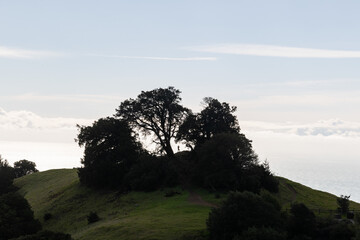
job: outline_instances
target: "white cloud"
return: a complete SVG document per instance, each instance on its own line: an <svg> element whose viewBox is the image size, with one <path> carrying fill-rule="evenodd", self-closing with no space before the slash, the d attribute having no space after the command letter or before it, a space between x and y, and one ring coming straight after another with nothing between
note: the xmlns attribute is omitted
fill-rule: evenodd
<svg viewBox="0 0 360 240"><path fill-rule="evenodd" d="M277 122L246 121L241 121L241 127L245 132L249 132L278 133L292 135L302 136L306 136L345 137L353 137L360 138L360 122L354 122L344 121L337 119L330 119L328 120L323 120L311 123Z"/></svg>
<svg viewBox="0 0 360 240"><path fill-rule="evenodd" d="M103 57L110 58L114 58L133 59L154 60L174 61L215 61L218 59L214 57L158 57L140 56L131 56L113 55L106 55L90 54L89 56Z"/></svg>
<svg viewBox="0 0 360 240"><path fill-rule="evenodd" d="M64 55L57 53L48 51L28 50L24 49L12 48L1 46L0 47L0 58L4 58L25 59L32 59L37 58L52 57Z"/></svg>
<svg viewBox="0 0 360 240"><path fill-rule="evenodd" d="M210 45L186 48L193 51L227 54L258 56L278 57L293 58L360 58L360 51L352 51L336 50L322 49L304 48L292 47L280 46L268 45L246 44L220 44L216 45Z"/></svg>
<svg viewBox="0 0 360 240"><path fill-rule="evenodd" d="M74 129L77 124L88 124L93 121L88 119L66 118L50 118L42 117L32 112L28 111L10 111L8 112L0 108L0 129L4 130L17 129L37 129L41 130L48 129L54 130L55 129Z"/></svg>

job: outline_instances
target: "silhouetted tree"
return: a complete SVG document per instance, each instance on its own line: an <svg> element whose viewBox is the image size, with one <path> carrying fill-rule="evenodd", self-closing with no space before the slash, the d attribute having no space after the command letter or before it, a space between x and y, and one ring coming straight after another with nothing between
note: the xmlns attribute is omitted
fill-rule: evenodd
<svg viewBox="0 0 360 240"><path fill-rule="evenodd" d="M173 87L166 88L160 88L149 91L142 91L136 99L128 99L121 103L118 109L116 109L116 116L128 122L134 127L140 130L144 135L153 134L155 143L160 146L160 150L165 152L171 158L174 154L171 144L171 140L177 135L179 125L183 122L188 110L180 104L181 99L180 94L181 92Z"/></svg>
<svg viewBox="0 0 360 240"><path fill-rule="evenodd" d="M343 195L339 196L341 197L337 197L337 199L338 209L341 214L346 214L349 210L349 206L350 202L349 197L350 199L350 194L349 196Z"/></svg>
<svg viewBox="0 0 360 240"><path fill-rule="evenodd" d="M115 118L103 118L94 122L92 126L78 126L79 132L76 140L80 146L85 146L84 156L81 162L83 166L78 172L81 183L89 186L98 187L108 187L112 188L119 187L122 183L124 177L143 150L139 142L137 142L136 137L126 122Z"/></svg>
<svg viewBox="0 0 360 240"><path fill-rule="evenodd" d="M25 160L19 160L21 161L14 162L14 170L15 176L16 178L20 177L37 172L39 171L36 169L36 165L34 162L30 161L23 159Z"/></svg>
<svg viewBox="0 0 360 240"><path fill-rule="evenodd" d="M14 170L9 164L7 160L3 159L0 154L0 195L4 193L6 193L14 189L14 187L12 184L15 177Z"/></svg>
<svg viewBox="0 0 360 240"><path fill-rule="evenodd" d="M22 235L33 234L40 230L41 226L39 221L34 219L33 211L31 210L30 206L25 198L14 192L11 192L0 196L0 240L6 240L18 237Z"/></svg>
<svg viewBox="0 0 360 240"><path fill-rule="evenodd" d="M208 140L215 135L221 133L238 133L240 129L237 118L233 113L236 111L236 107L224 102L222 103L216 99L208 97L209 98L204 98L204 103L205 107L200 113L196 114L189 114L179 129L179 133L177 136L177 141L184 140L188 146L192 148L203 143Z"/></svg>
<svg viewBox="0 0 360 240"><path fill-rule="evenodd" d="M197 151L198 159L195 169L195 177L200 185L209 189L224 190L242 190L243 182L244 172L248 171L257 165L257 156L252 149L251 141L244 136L246 135L235 133L223 133L214 136L213 138L205 142ZM258 184L260 189L260 178L258 182Z"/></svg>

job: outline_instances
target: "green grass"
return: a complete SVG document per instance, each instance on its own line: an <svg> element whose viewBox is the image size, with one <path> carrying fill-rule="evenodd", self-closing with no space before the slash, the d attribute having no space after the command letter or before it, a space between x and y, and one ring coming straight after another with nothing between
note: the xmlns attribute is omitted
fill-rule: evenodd
<svg viewBox="0 0 360 240"><path fill-rule="evenodd" d="M187 235L201 231L207 227L205 223L211 208L192 204L188 201L189 192L178 188L174 190L182 193L168 198L164 197L166 189L148 193L140 192L132 192L124 195L113 191L94 191L80 185L75 169L60 169L37 173L17 179L14 184L20 188L19 192L28 200L35 213L35 217L41 221L44 229L69 233L77 240L147 239L179 239L183 234ZM323 192L315 190L283 178L279 178L280 184L280 192L275 196L286 210L294 202L303 202L311 209L336 209L336 196ZM216 198L215 194L202 189L194 189L205 201L219 205L226 196L223 192L220 198ZM87 217L90 211L96 211L101 220L88 226ZM54 216L44 223L43 218L45 213L50 213ZM352 202L350 208L360 209L360 205Z"/></svg>

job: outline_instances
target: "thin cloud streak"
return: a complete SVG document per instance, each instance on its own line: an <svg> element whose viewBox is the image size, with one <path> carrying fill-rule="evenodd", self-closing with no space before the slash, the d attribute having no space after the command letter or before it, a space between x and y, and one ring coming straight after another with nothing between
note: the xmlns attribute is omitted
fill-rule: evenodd
<svg viewBox="0 0 360 240"><path fill-rule="evenodd" d="M304 48L281 46L268 45L246 44L221 44L217 45L210 45L194 47L186 48L189 50L201 52L228 54L240 55L257 56L276 57L293 58L360 58L360 51L352 51L334 50L322 49Z"/></svg>
<svg viewBox="0 0 360 240"><path fill-rule="evenodd" d="M54 57L64 55L59 53L47 51L29 50L24 49L12 48L1 46L0 47L0 58L4 58L21 59L32 59L48 57Z"/></svg>
<svg viewBox="0 0 360 240"><path fill-rule="evenodd" d="M218 59L215 57L157 57L139 56L131 56L113 55L103 55L93 54L89 54L89 56L99 57L112 58L132 59L154 60L174 61L215 61Z"/></svg>

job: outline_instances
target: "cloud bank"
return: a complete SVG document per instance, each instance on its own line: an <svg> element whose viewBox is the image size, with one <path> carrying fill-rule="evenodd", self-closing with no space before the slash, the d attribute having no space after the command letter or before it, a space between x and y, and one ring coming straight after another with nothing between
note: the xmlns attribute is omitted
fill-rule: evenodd
<svg viewBox="0 0 360 240"><path fill-rule="evenodd" d="M304 48L281 46L269 45L247 44L219 44L217 45L210 45L202 46L187 48L189 50L201 52L242 55L255 56L279 57L292 58L360 58L360 51L354 51L332 50L324 49Z"/></svg>
<svg viewBox="0 0 360 240"><path fill-rule="evenodd" d="M248 121L240 121L242 129L248 132L259 132L278 133L291 135L304 136L323 136L328 137L332 136L339 137L360 137L360 122L352 122L344 121L337 119L331 119L327 120L323 120L311 123L297 123L287 122L283 123L275 122Z"/></svg>

